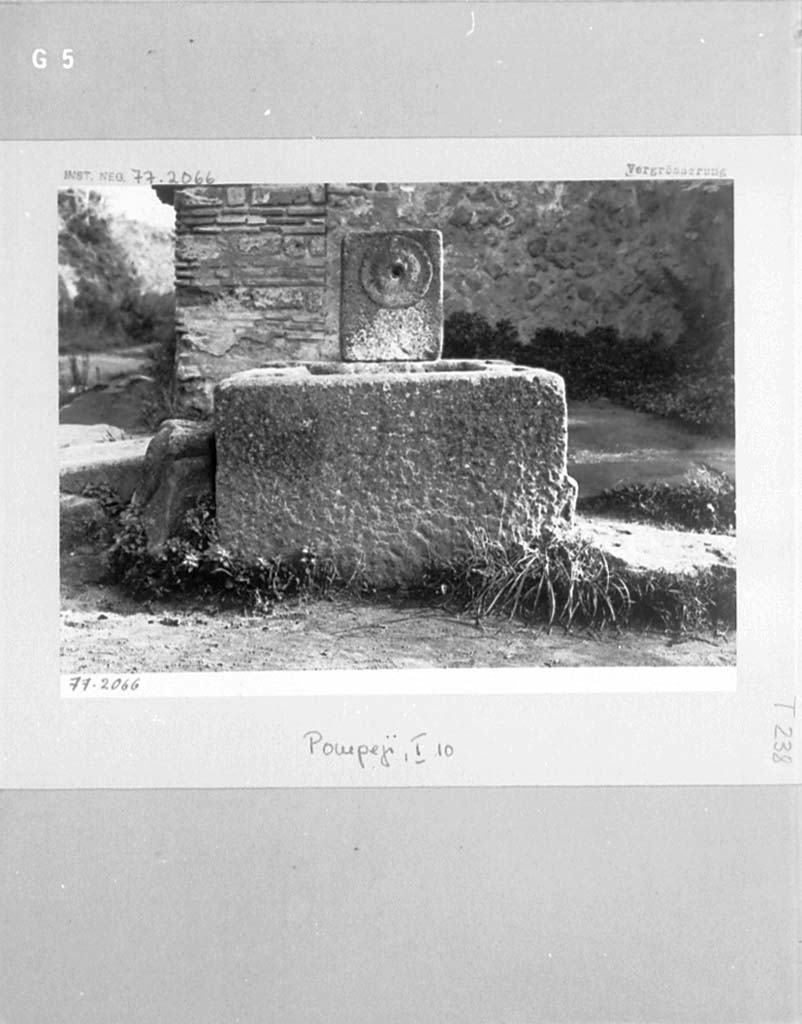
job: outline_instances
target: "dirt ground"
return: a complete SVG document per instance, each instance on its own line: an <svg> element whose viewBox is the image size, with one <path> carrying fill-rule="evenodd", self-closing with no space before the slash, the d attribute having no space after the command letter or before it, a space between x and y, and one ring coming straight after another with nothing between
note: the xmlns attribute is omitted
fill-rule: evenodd
<svg viewBox="0 0 802 1024"><path fill-rule="evenodd" d="M500 618L481 620L447 607L422 606L400 598L368 600L341 594L330 600L295 602L260 616L175 600L141 605L104 580L103 559L89 547L63 553L61 571L61 672L175 672L239 670L614 666L718 666L735 664L736 636L707 634L678 638L656 631L631 630L596 633L582 628L569 633L560 628L548 631Z"/></svg>

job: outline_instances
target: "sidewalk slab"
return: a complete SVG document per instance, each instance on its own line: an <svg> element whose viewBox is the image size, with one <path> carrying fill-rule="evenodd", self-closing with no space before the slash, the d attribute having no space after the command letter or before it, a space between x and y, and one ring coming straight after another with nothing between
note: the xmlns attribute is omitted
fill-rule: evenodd
<svg viewBox="0 0 802 1024"><path fill-rule="evenodd" d="M609 518L576 515L575 528L606 555L611 563L620 565L637 572L663 571L672 573L693 575L697 570L720 566L735 571L736 540L734 536L673 530L651 525Z"/></svg>

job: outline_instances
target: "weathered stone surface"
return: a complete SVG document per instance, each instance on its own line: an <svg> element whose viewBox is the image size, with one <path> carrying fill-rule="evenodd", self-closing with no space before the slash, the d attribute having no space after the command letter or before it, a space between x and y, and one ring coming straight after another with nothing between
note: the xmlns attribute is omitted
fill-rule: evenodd
<svg viewBox="0 0 802 1024"><path fill-rule="evenodd" d="M221 206L224 201L225 190L219 186L210 186L206 187L183 187L174 191L174 203L176 210L195 207L209 207Z"/></svg>
<svg viewBox="0 0 802 1024"><path fill-rule="evenodd" d="M442 352L442 235L437 231L407 231L403 232L356 232L344 237L342 251L342 291L340 315L341 353L345 361L438 359Z"/></svg>
<svg viewBox="0 0 802 1024"><path fill-rule="evenodd" d="M113 489L122 501L127 502L136 488L149 438L139 438L128 440L71 446L62 450L60 457L60 491L79 495L88 484L103 484Z"/></svg>
<svg viewBox="0 0 802 1024"><path fill-rule="evenodd" d="M88 424L63 423L59 425L58 436L60 448L97 443L115 442L129 439L129 435L121 428L106 423Z"/></svg>
<svg viewBox="0 0 802 1024"><path fill-rule="evenodd" d="M319 193L313 193L308 185L293 186L289 185L280 185L258 186L254 185L252 189L252 200L253 205L273 206L277 205L282 206L290 204L303 204L313 202L313 197Z"/></svg>
<svg viewBox="0 0 802 1024"><path fill-rule="evenodd" d="M697 570L718 566L735 571L736 537L674 530L651 525L595 516L577 516L575 523L576 529L591 540L596 547L603 551L612 565L620 565L636 572L662 571L683 574L694 574Z"/></svg>
<svg viewBox="0 0 802 1024"><path fill-rule="evenodd" d="M184 235L176 239L175 248L175 254L177 259L183 262L212 261L220 258L222 252L219 238L199 237L192 235Z"/></svg>
<svg viewBox="0 0 802 1024"><path fill-rule="evenodd" d="M246 559L298 552L304 546L337 559L346 572L361 566L377 584L390 585L413 580L430 559L453 559L466 551L469 533L478 528L510 540L519 531L528 534L570 511L572 488L566 473L566 415L563 380L555 374L508 364L450 362L389 364L337 373L333 365L245 371L219 384L215 394L215 426L217 450L216 501L221 544Z"/></svg>
<svg viewBox="0 0 802 1024"><path fill-rule="evenodd" d="M148 446L134 499L147 535L148 549L151 554L159 553L167 540L175 531L184 515L198 499L213 494L215 451L213 427L211 423L182 420L169 420L164 422Z"/></svg>

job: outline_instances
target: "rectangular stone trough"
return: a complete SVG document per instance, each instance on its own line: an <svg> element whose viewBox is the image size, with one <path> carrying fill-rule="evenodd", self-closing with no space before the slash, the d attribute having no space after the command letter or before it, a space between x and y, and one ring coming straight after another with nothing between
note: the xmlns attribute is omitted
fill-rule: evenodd
<svg viewBox="0 0 802 1024"><path fill-rule="evenodd" d="M575 487L566 472L567 428L563 378L550 372L495 361L448 361L407 363L324 363L256 369L236 374L218 385L215 393L216 497L220 544L247 561L279 554L291 558L303 548L334 558L346 573L359 568L378 586L411 583L430 561L454 561L468 550L470 533L480 527L508 542L571 515Z"/></svg>

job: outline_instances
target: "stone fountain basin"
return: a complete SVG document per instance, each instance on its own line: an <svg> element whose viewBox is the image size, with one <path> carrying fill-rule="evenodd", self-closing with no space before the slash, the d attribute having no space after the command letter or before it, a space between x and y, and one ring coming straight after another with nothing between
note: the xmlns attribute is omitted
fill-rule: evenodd
<svg viewBox="0 0 802 1024"><path fill-rule="evenodd" d="M253 374L261 374L268 372L274 376L303 378L323 376L346 376L359 375L378 376L386 374L426 374L496 372L530 372L533 368L517 365L505 360L455 359L426 361L355 361L351 362L337 361L310 362L303 364L283 362L268 363L257 369L237 373L227 380L241 380ZM545 373L549 371L534 371Z"/></svg>
<svg viewBox="0 0 802 1024"><path fill-rule="evenodd" d="M360 569L375 584L393 585L413 581L430 561L454 561L469 550L471 534L480 529L507 542L561 519L574 490L566 471L567 433L563 378L553 373L500 361L445 360L432 362L334 363L271 366L239 373L220 383L215 390L216 498L220 543L246 561L277 555L293 557L304 547L336 560L346 574Z"/></svg>

